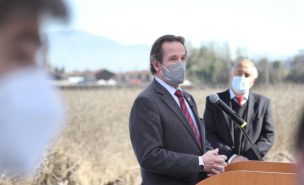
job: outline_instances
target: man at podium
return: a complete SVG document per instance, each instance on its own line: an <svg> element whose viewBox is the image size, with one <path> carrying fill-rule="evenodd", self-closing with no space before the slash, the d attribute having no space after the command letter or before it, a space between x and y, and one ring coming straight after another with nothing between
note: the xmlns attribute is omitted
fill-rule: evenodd
<svg viewBox="0 0 304 185"><path fill-rule="evenodd" d="M252 62L246 59L241 59L232 67L230 75L231 87L225 92L218 93L219 98L225 102L229 106L243 118L247 123L245 130L250 139L257 149L262 158L265 156L272 146L274 142L274 128L272 114L270 104L270 100L262 95L256 94L248 90L253 86L253 85L258 76L258 73L256 68ZM219 154L225 154L228 158L228 164L231 163L249 160L258 160L258 158L251 147L249 142L243 136L239 127L234 124L231 119L214 104L210 103L208 96L206 102L206 107L204 115L204 120L206 124L206 138L211 144L213 148L219 148Z"/></svg>
<svg viewBox="0 0 304 185"><path fill-rule="evenodd" d="M157 39L151 48L150 61L150 68L151 72L154 76L154 80L136 99L132 107L129 124L131 141L137 159L140 165L143 185L193 185L205 179L207 175L212 176L224 172L224 169L227 165L225 161L227 157L223 155L218 155L218 149L214 150L205 138L205 130L203 121L199 116L194 98L188 93L182 90L180 86L184 81L186 69L186 60L187 54L183 37L171 35L166 35Z"/></svg>

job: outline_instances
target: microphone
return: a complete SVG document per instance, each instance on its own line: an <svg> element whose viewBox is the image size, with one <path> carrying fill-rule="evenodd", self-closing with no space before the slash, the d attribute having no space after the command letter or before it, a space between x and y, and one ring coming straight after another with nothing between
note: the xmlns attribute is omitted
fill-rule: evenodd
<svg viewBox="0 0 304 185"><path fill-rule="evenodd" d="M238 114L225 103L221 100L217 94L211 94L209 97L210 102L214 104L219 108L226 114L237 124L242 128L244 128L247 124Z"/></svg>
<svg viewBox="0 0 304 185"><path fill-rule="evenodd" d="M256 148L251 141L246 132L244 129L244 128L247 124L240 116L225 103L221 100L217 94L211 94L209 97L210 102L214 104L218 107L232 119L236 124L240 126L240 129L247 140L250 144L254 152L260 161L262 161L262 159L259 153Z"/></svg>

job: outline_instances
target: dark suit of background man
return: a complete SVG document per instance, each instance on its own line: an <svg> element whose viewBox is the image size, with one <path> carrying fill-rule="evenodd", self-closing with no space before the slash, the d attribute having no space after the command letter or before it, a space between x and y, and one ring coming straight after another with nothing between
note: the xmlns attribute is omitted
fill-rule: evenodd
<svg viewBox="0 0 304 185"><path fill-rule="evenodd" d="M274 143L274 128L270 103L269 99L261 95L249 91L258 76L257 70L253 63L246 59L240 61L232 68L230 76L231 86L227 91L218 94L220 99L221 99L242 117L247 123L245 129L249 137L256 147L261 156L264 157ZM228 164L231 163L249 160L258 160L258 159L246 138L242 137L240 129L232 122L232 120L217 107L209 101L207 96L204 118L206 125L206 137L213 147L219 148L219 153L228 156Z"/></svg>
<svg viewBox="0 0 304 185"><path fill-rule="evenodd" d="M211 176L223 172L227 165L225 161L228 157L218 155L218 149L214 150L210 145L205 138L205 130L203 121L199 117L195 101L189 93L181 90L179 84L183 83L185 77L186 59L186 50L184 46L184 38L171 35L165 35L156 40L152 47L150 55L150 69L155 78L151 84L136 98L131 111L129 127L132 145L136 156L141 168L142 184L147 185L163 185L188 185L195 184L207 177L207 173Z"/></svg>

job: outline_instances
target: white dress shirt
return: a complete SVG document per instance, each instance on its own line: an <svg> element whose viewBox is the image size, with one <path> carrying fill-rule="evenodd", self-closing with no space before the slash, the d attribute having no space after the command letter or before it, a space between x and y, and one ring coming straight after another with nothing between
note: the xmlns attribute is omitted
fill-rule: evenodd
<svg viewBox="0 0 304 185"><path fill-rule="evenodd" d="M176 89L173 87L169 85L159 78L155 76L155 78L157 81L158 82L169 92L174 99L180 108L180 102L178 98L175 94L176 90L180 89L181 90L182 90L179 85L178 89ZM195 117L191 109L186 100L183 101L187 104L186 105L188 110L197 129L197 130L199 134L199 131Z"/></svg>
<svg viewBox="0 0 304 185"><path fill-rule="evenodd" d="M238 103L239 103L235 97L237 97L233 91L232 90L230 86L229 90L230 96L230 100L232 100L232 99ZM248 100L249 95L249 91L248 91L242 96L246 98L242 101L242 105L246 103ZM236 154L234 154L229 158L228 163L229 165L233 159L238 155Z"/></svg>
<svg viewBox="0 0 304 185"><path fill-rule="evenodd" d="M232 99L238 103L240 103L235 99L237 98L234 98L239 96L236 96L234 92L232 90L230 86L229 90L230 96L230 101ZM242 105L246 103L248 99L249 93L249 91L248 91L242 96L246 98L242 101Z"/></svg>

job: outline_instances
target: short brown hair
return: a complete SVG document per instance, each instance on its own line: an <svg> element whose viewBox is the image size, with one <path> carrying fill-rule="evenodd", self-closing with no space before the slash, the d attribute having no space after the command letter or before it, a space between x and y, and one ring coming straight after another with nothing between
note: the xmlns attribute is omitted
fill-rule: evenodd
<svg viewBox="0 0 304 185"><path fill-rule="evenodd" d="M182 43L185 49L185 52L187 56L187 52L186 49L184 45L185 40L184 38L180 36L170 35L164 35L157 39L152 46L150 54L150 70L153 76L156 72L153 66L152 61L154 60L157 62L162 63L163 58L163 54L162 45L164 42L172 42L176 41Z"/></svg>
<svg viewBox="0 0 304 185"><path fill-rule="evenodd" d="M17 8L28 11L33 14L37 14L37 16L42 15L40 14L48 13L52 15L54 17L66 20L68 20L68 12L66 7L62 0L0 0L0 24L3 23L3 22L8 15L9 14L16 8Z"/></svg>

